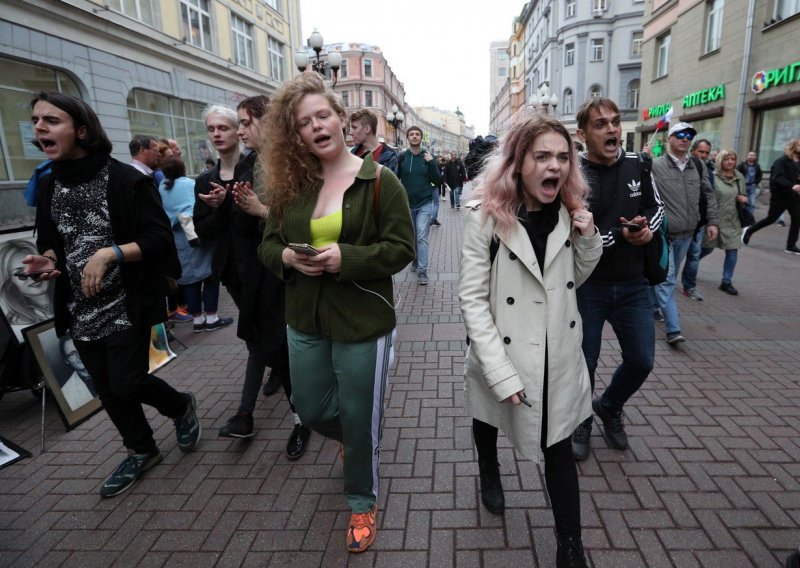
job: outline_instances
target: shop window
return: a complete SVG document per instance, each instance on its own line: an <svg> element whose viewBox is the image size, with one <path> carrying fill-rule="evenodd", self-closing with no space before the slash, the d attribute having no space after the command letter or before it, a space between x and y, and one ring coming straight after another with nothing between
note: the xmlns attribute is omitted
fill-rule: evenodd
<svg viewBox="0 0 800 568"><path fill-rule="evenodd" d="M707 3L706 26L704 53L709 53L719 49L721 42L722 24L724 0L713 0Z"/></svg>
<svg viewBox="0 0 800 568"><path fill-rule="evenodd" d="M34 137L31 121L30 103L38 91L59 92L77 97L81 96L78 84L63 72L50 68L21 62L0 57L0 125L2 129L0 136L0 182L27 181L37 165L46 159L45 155L31 143Z"/></svg>
<svg viewBox="0 0 800 568"><path fill-rule="evenodd" d="M768 170L776 159L783 155L785 144L792 139L800 138L800 105L796 105L762 111L759 116L758 127L758 161L762 168Z"/></svg>
<svg viewBox="0 0 800 568"><path fill-rule="evenodd" d="M657 42L656 59L656 78L664 77L668 74L669 52L671 34L668 33L658 38Z"/></svg>
<svg viewBox="0 0 800 568"><path fill-rule="evenodd" d="M127 97L127 111L132 135L146 135L158 138L171 138L176 140L181 148L188 175L198 174L204 170L206 158L216 158L213 148L208 139L202 115L205 105L199 102L184 100L134 88Z"/></svg>

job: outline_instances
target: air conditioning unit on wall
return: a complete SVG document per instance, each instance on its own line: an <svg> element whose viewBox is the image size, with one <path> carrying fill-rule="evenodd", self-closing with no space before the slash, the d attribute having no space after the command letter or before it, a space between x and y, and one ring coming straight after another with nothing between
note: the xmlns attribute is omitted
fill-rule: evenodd
<svg viewBox="0 0 800 568"><path fill-rule="evenodd" d="M593 17L598 18L603 16L603 10L601 9L593 9Z"/></svg>

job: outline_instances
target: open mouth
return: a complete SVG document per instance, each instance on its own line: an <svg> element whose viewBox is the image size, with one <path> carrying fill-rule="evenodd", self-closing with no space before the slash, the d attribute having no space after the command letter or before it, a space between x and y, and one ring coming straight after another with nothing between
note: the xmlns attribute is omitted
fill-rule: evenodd
<svg viewBox="0 0 800 568"><path fill-rule="evenodd" d="M559 178L557 177L550 177L542 180L542 185L545 190L555 191L558 186Z"/></svg>
<svg viewBox="0 0 800 568"><path fill-rule="evenodd" d="M615 152L619 145L619 140L615 135L606 139L604 143L604 148L609 151L614 150Z"/></svg>
<svg viewBox="0 0 800 568"><path fill-rule="evenodd" d="M314 138L313 141L316 144L323 144L332 139L329 135L321 135Z"/></svg>
<svg viewBox="0 0 800 568"><path fill-rule="evenodd" d="M47 149L52 148L56 145L54 141L47 139L41 138L37 140L42 148L43 149Z"/></svg>

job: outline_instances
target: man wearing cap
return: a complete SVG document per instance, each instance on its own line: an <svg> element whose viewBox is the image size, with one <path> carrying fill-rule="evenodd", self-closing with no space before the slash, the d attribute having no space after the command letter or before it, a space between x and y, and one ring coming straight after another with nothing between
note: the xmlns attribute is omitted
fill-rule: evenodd
<svg viewBox="0 0 800 568"><path fill-rule="evenodd" d="M675 282L692 240L693 235L700 219L700 195L705 194L707 201L707 224L706 235L709 240L715 239L718 233L718 210L713 189L705 172L700 173L691 160L688 153L691 143L697 132L689 123L678 122L668 130L668 152L653 161L652 172L658 186L660 195L666 209L670 242L670 261L667 280L655 287L658 303L664 316L667 342L671 345L675 345L686 340L682 334L675 295Z"/></svg>

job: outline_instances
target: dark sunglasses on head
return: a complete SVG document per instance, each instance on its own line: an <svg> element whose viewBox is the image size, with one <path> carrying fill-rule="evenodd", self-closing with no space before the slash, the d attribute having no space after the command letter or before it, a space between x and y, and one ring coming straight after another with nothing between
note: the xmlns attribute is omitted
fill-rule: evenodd
<svg viewBox="0 0 800 568"><path fill-rule="evenodd" d="M680 131L682 132L678 132L674 135L681 140L686 139L690 141L694 138L694 134L688 131Z"/></svg>

